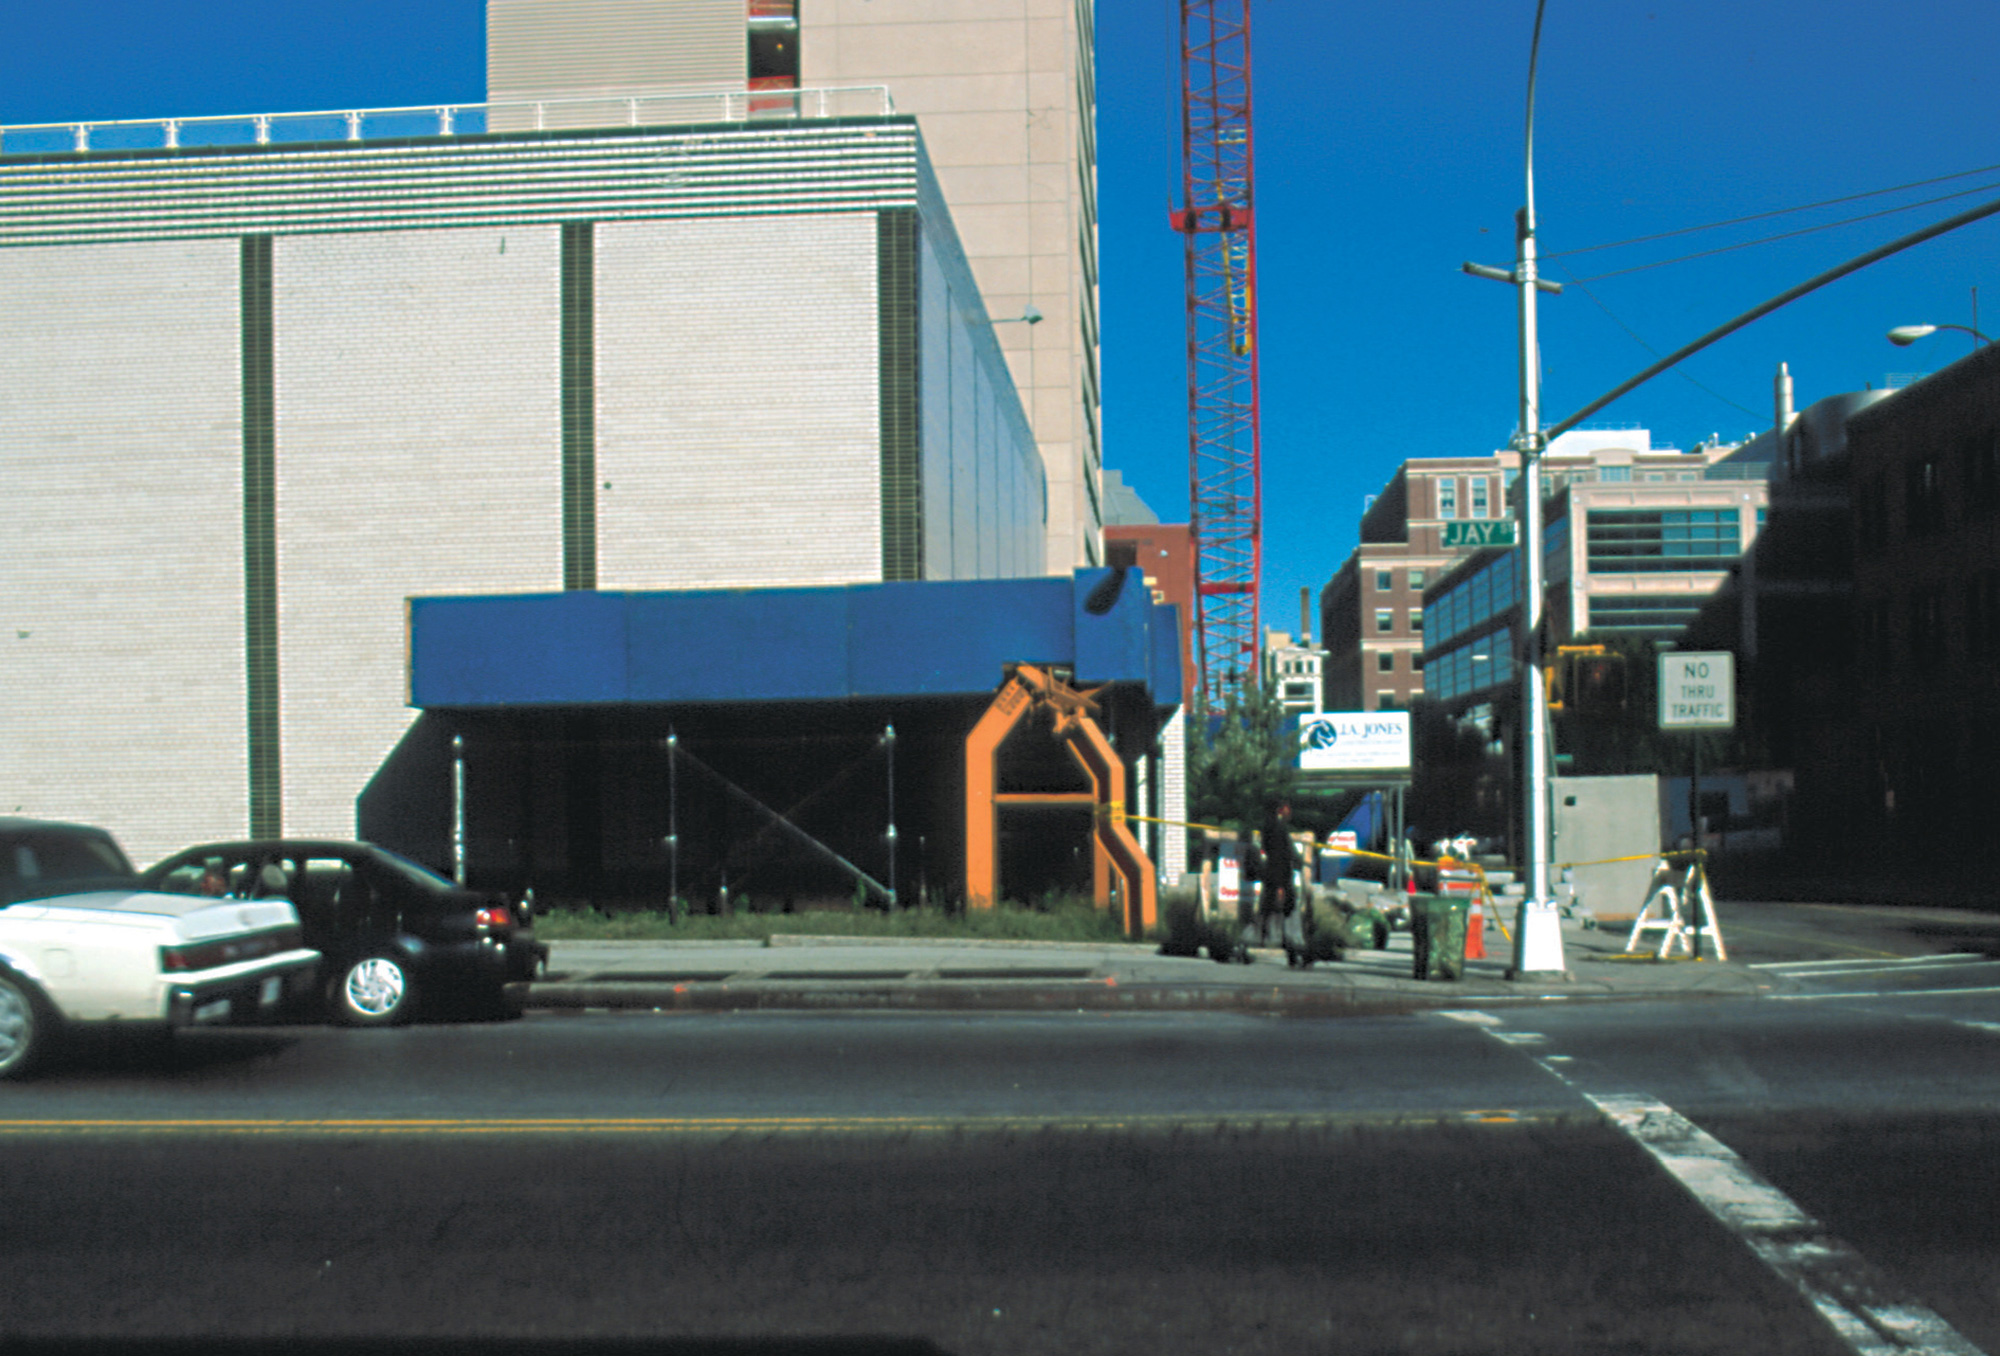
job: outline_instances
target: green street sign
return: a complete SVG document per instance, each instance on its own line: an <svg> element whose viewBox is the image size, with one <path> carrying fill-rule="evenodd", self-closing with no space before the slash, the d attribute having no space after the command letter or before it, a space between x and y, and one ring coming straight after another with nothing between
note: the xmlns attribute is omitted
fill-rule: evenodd
<svg viewBox="0 0 2000 1356"><path fill-rule="evenodd" d="M1493 546L1513 546L1516 542L1516 523L1510 519L1493 519L1444 523L1442 530L1442 546L1446 549Z"/></svg>

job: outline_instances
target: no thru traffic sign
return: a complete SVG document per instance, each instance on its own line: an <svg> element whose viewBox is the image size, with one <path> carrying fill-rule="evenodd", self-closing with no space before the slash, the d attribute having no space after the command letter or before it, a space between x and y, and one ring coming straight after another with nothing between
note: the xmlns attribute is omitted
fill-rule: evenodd
<svg viewBox="0 0 2000 1356"><path fill-rule="evenodd" d="M1659 727L1664 730L1685 729L1728 729L1734 726L1733 654L1729 652L1669 652L1658 655Z"/></svg>

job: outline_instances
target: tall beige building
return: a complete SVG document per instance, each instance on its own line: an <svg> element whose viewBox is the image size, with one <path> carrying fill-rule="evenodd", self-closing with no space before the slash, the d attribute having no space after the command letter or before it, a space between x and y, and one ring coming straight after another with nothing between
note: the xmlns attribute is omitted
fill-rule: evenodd
<svg viewBox="0 0 2000 1356"><path fill-rule="evenodd" d="M544 125L559 126L577 117L622 120L621 101L667 89L746 90L764 94L746 104L750 117L788 116L787 91L885 85L898 112L914 114L1043 458L1048 492L1047 573L1101 562L1099 383L1093 0L488 0L488 98L493 101L595 99L600 106L551 104Z"/></svg>

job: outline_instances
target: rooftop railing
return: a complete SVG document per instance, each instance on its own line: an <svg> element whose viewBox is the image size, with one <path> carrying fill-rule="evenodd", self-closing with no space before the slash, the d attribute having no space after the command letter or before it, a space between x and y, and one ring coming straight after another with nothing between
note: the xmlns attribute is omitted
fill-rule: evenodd
<svg viewBox="0 0 2000 1356"><path fill-rule="evenodd" d="M1572 483L1608 483L1639 485L1657 485L1663 483L1697 483L1705 481L1768 480L1771 470L1770 462L1737 462L1725 461L1701 466L1671 468L1647 466L1607 468L1595 466L1558 467L1544 472L1551 489Z"/></svg>
<svg viewBox="0 0 2000 1356"><path fill-rule="evenodd" d="M670 91L646 94L346 110L72 122L0 126L0 153L10 155L371 140L480 134L492 131L529 131L892 115L895 110L886 85L848 88Z"/></svg>

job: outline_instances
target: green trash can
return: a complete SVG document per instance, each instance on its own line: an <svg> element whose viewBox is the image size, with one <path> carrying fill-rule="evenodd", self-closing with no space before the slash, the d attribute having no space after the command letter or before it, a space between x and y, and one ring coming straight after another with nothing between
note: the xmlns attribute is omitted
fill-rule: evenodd
<svg viewBox="0 0 2000 1356"><path fill-rule="evenodd" d="M1466 896L1445 896L1422 894L1413 897L1411 914L1412 928L1413 975L1415 979L1459 980L1463 975L1470 899Z"/></svg>

